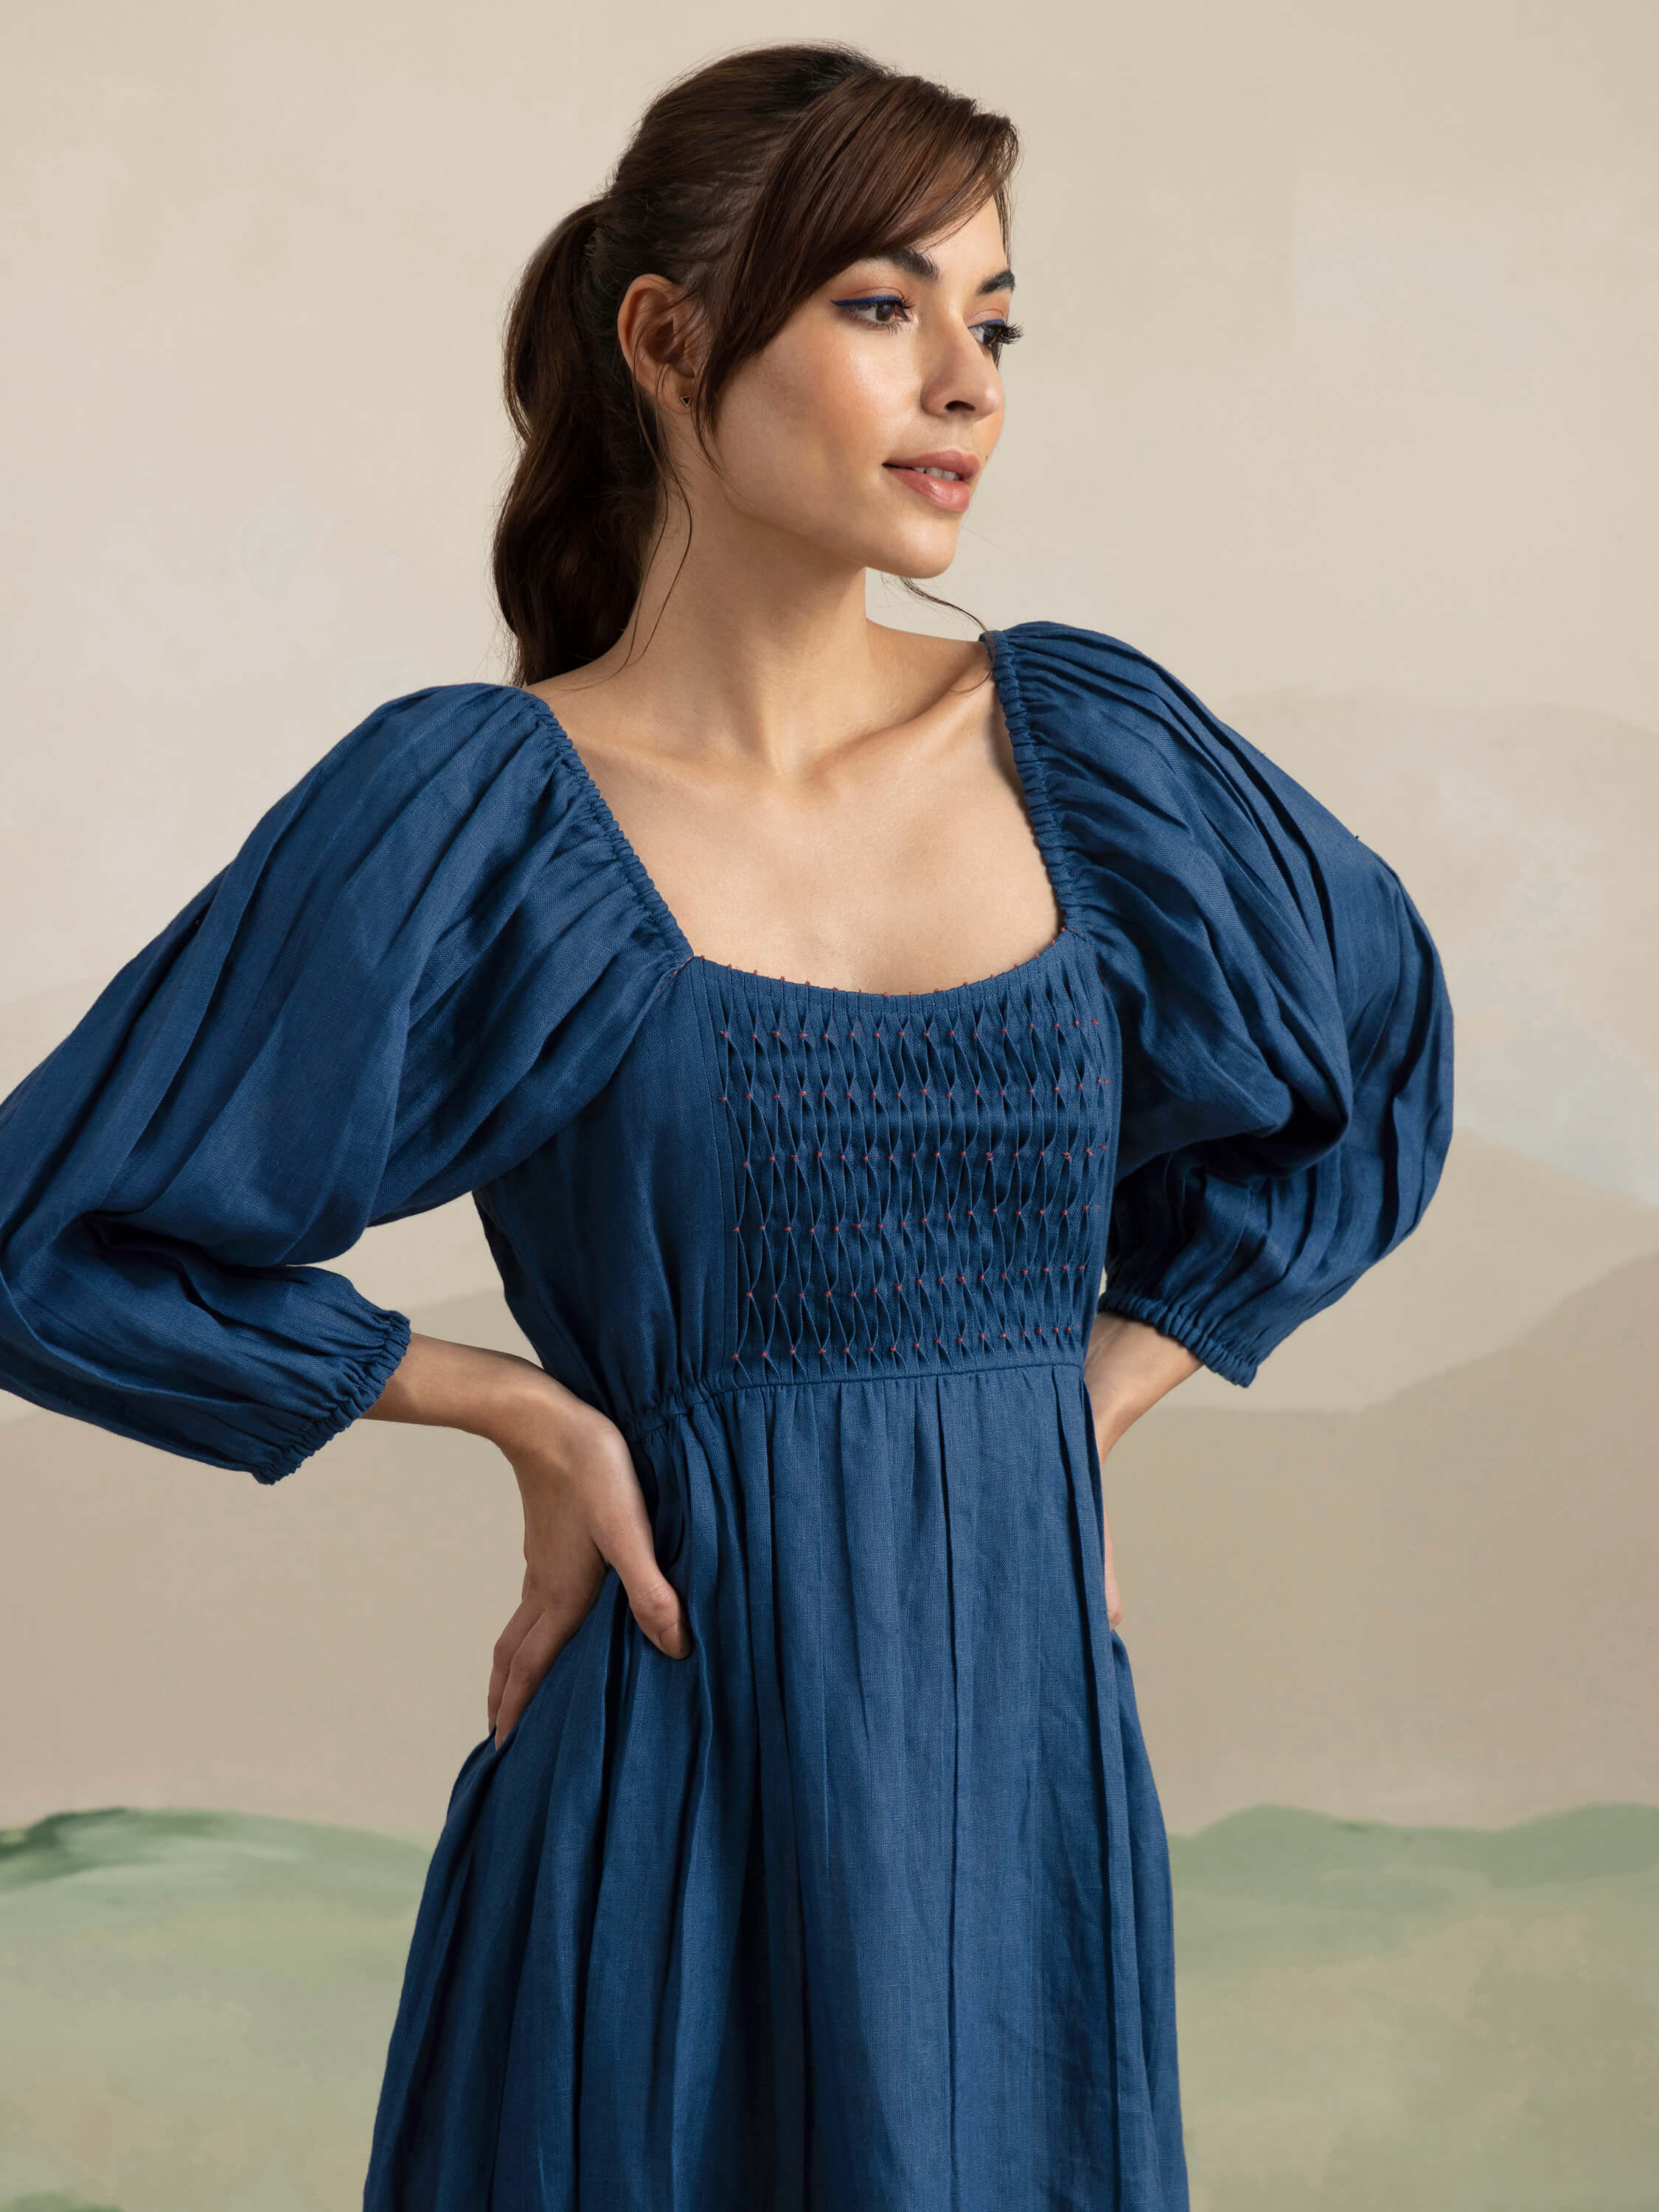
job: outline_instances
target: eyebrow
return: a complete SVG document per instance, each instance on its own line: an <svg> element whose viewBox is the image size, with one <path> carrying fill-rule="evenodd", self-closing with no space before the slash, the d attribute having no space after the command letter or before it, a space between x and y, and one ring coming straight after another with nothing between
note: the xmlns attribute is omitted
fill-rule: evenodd
<svg viewBox="0 0 1659 2212"><path fill-rule="evenodd" d="M886 261L925 281L938 282L942 275L939 265L930 256L914 247L896 246L879 250L869 256L871 259ZM979 283L975 296L982 296L1014 289L1015 278L1011 268L1006 267Z"/></svg>

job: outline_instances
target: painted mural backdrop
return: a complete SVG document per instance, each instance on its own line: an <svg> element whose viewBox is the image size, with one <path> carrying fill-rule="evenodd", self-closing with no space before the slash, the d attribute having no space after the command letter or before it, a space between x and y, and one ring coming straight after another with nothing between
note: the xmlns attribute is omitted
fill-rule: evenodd
<svg viewBox="0 0 1659 2212"><path fill-rule="evenodd" d="M1025 127L1013 418L950 590L984 619L1087 622L1152 651L1395 865L1442 945L1459 1025L1458 1129L1441 1193L1419 1234L1274 1356L1249 1393L1201 1376L1139 1425L1105 1469L1142 1713L1174 1836L1184 2081L1196 2212L1655 2212L1659 2206L1659 999L1655 996L1659 682L1650 524L1659 447L1659 187L1646 109L1659 18L1611 0L1520 17L1493 4L1078 10L1042 0L1012 40L1002 9L859 3L832 28L994 98ZM675 67L781 27L775 11L725 0L696 28L656 0L611 23L511 3L479 27L435 3L236 12L168 0L152 10L24 9L5 86L10 498L0 554L9 611L0 815L0 1093L68 1030L110 973L222 866L264 807L373 704L422 684L501 673L482 556L505 454L493 378L501 307L522 253L600 177L638 103ZM495 1453L469 1438L361 1423L274 1490L0 1400L0 2212L345 2212L358 2201L378 2072L423 1867L457 1766L482 1733L489 1649L519 1587L516 1490ZM467 1201L372 1235L338 1265L428 1333L519 1346Z"/></svg>

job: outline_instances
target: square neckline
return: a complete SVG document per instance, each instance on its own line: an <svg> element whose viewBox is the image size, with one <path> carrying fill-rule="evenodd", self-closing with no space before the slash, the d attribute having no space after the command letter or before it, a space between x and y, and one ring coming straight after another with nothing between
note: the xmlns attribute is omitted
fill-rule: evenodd
<svg viewBox="0 0 1659 2212"><path fill-rule="evenodd" d="M803 997L917 1008L1018 986L1062 954L1073 936L1072 879L1065 849L1060 841L1044 769L1032 738L1016 668L1010 630L991 629L976 634L988 653L990 678L1007 731L1024 809L1060 920L1054 934L1036 954L991 975L927 990L894 993L783 977L717 961L696 951L613 811L571 736L546 698L526 686L502 686L532 702L539 712L641 903L676 956L676 967L693 966L708 974Z"/></svg>

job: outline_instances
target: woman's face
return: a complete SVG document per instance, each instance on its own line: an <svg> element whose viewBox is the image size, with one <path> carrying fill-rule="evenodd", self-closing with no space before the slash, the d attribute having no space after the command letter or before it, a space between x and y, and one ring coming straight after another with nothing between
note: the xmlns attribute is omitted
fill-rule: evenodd
<svg viewBox="0 0 1659 2212"><path fill-rule="evenodd" d="M959 527L1001 430L1004 402L999 355L1010 338L1012 281L995 205L989 201L950 235L853 264L799 305L769 344L736 371L721 394L712 442L719 472L698 471L693 507L710 499L768 534L782 533L848 564L916 578L939 575L953 560Z"/></svg>

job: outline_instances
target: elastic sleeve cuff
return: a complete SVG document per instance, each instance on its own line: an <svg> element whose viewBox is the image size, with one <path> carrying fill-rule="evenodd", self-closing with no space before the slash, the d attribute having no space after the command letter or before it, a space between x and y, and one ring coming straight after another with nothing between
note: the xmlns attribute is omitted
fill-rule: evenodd
<svg viewBox="0 0 1659 2212"><path fill-rule="evenodd" d="M292 1473L306 1460L374 1406L408 1350L412 1326L407 1316L392 1310L379 1310L383 1319L379 1341L358 1358L343 1363L343 1395L334 1407L307 1425L281 1454L248 1470L261 1483L272 1484Z"/></svg>
<svg viewBox="0 0 1659 2212"><path fill-rule="evenodd" d="M1127 1289L1114 1289L1109 1285L1098 1299L1097 1310L1146 1323L1185 1346L1206 1368L1242 1388L1249 1385L1257 1372L1260 1361L1226 1341L1208 1322L1188 1306Z"/></svg>

